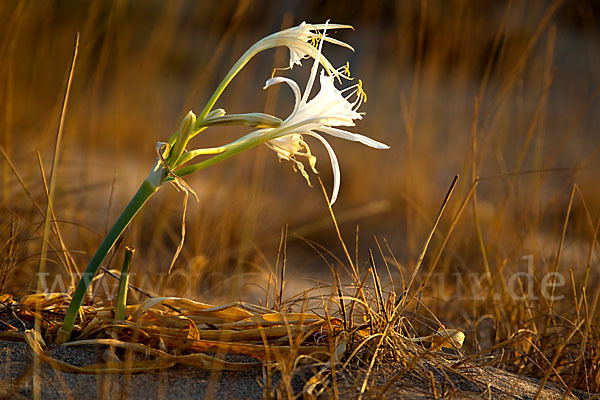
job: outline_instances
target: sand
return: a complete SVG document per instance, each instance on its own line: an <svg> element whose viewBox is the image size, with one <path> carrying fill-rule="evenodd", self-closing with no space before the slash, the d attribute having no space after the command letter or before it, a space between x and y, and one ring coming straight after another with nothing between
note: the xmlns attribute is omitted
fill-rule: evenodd
<svg viewBox="0 0 600 400"><path fill-rule="evenodd" d="M172 399L177 400L202 398L225 399L263 399L263 371L261 367L254 370L213 373L192 367L176 366L159 372L128 375L95 375L67 373L56 370L48 365L42 365L40 375L42 399L74 399L82 398L86 400L114 398ZM494 368L474 368L470 370L462 370L460 374L450 374L430 366L431 374L436 383L435 394L431 386L431 380L416 374L404 374L391 384L385 392L383 398L433 399L437 397L511 399L534 399L540 382L534 379L522 377ZM31 398L33 393L32 373L33 369L33 355L27 344L19 342L0 341L0 398ZM46 348L47 354L57 359L80 366L101 362L105 347L93 345L74 347L51 345ZM365 372L351 370L338 376L337 385L341 397L346 400L358 397L360 384ZM381 367L372 375L374 380L366 398L376 397L400 368L390 363L389 367ZM540 399L585 398L583 393L565 397L565 390L550 382L542 392ZM292 386L296 393L301 393L305 382L311 377L312 368L306 367L293 377ZM280 374L273 372L270 392L275 393L280 386ZM245 357L228 355L228 361L252 361ZM321 394L322 399L331 397L333 388L329 388Z"/></svg>

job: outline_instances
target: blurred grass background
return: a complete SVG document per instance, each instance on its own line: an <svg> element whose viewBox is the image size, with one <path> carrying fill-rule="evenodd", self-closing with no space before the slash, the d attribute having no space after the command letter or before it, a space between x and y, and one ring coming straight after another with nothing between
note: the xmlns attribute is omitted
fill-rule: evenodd
<svg viewBox="0 0 600 400"><path fill-rule="evenodd" d="M331 138L343 171L341 193L334 208L343 236L362 269L367 264L367 249L374 249L378 266L383 268L378 241L388 262L392 251L399 265L390 272L397 285L410 274L454 174L462 176L432 242L430 254L437 252L475 176L486 177L477 187L477 211L485 253L481 251L473 205L469 205L456 226L437 267L440 277L425 290L431 307L445 321L468 325L487 312L486 304L471 295L482 288L466 277L458 288L456 276L485 271L486 261L493 275L527 270L523 256L532 255L534 270L542 274L553 268L573 185L577 186L558 269L568 278L570 268L578 283L591 264L590 286L598 281L598 256L593 256L594 230L600 214L600 100L600 43L598 2L582 0L546 1L448 0L368 2L356 1L34 1L0 1L0 143L35 199L45 209L46 200L37 158L39 152L48 177L59 114L76 32L82 34L64 134L54 209L67 245L81 270L154 162L156 141L168 139L188 110L199 111L230 66L255 40L303 21L346 23L356 28L333 35L353 45L355 53L329 45L324 50L336 66L350 60L351 73L362 80L369 98L362 108L366 115L353 130L392 146L385 152ZM288 225L286 293L292 295L315 286L313 279L332 283L327 265L308 243L316 243L339 257L343 254L316 177L311 188L270 150L261 146L189 178L201 201L188 203L186 244L171 276L165 274L179 240L183 195L169 187L162 189L130 227L123 244L136 246L132 282L154 293L186 296L214 302L230 295L228 280L236 270L246 274L248 284L234 298L264 299L269 272L274 272L282 229ZM4 158L1 162L0 233L2 237L2 291L16 293L34 290L41 243L42 218ZM266 111L284 118L291 110L293 98L287 88L261 89L275 67L287 66L287 49L262 53L244 69L217 103L229 113ZM194 147L220 145L247 132L242 129L214 128L194 139ZM329 193L333 184L326 152L314 143L320 175ZM303 67L279 73L305 83L311 60L304 61ZM49 254L51 275L64 273L60 251ZM386 290L392 289L385 272ZM110 266L121 264L118 255Z"/></svg>

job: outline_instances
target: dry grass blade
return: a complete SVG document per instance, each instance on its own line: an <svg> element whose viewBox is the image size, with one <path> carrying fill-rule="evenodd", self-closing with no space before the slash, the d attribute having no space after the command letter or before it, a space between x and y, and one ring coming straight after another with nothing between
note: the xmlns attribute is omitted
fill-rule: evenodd
<svg viewBox="0 0 600 400"><path fill-rule="evenodd" d="M457 174L454 178L438 212L435 222L425 243L416 264L414 269L410 280L405 290L405 295L403 299L407 298L406 294L409 293L412 286L419 271L424 258L428 248L430 242L433 236L440 221L446 206L449 200L458 181L459 177Z"/></svg>
<svg viewBox="0 0 600 400"><path fill-rule="evenodd" d="M379 313L384 315L386 322L390 322L389 321L386 308L384 303L382 290L381 289L381 285L380 281L375 265L372 252L370 249L369 251L370 269L375 286L379 310Z"/></svg>

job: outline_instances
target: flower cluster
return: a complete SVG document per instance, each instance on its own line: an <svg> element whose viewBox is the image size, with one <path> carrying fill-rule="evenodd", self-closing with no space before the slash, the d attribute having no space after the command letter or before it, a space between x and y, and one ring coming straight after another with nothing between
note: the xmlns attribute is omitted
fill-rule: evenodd
<svg viewBox="0 0 600 400"><path fill-rule="evenodd" d="M303 163L297 158L305 157L311 170L317 174L316 161L304 137L313 137L322 143L328 152L331 161L334 183L330 204L334 203L338 196L340 184L340 168L335 152L321 133L360 143L378 149L388 149L389 146L359 134L350 132L342 128L355 126L355 120L362 119L363 113L357 111L366 98L361 81L344 89L337 89L336 81L351 80L348 64L336 69L322 53L324 43L328 42L353 50L351 46L328 35L327 30L351 28L347 25L325 23L313 25L304 22L299 25L270 35L253 45L235 64L218 87L201 114L197 117L190 111L179 130L171 139L164 150L148 180L156 185L175 180L180 177L204 168L258 144L263 143L276 152L279 159L291 162L294 170L299 171L310 185L310 178ZM266 81L264 89L280 83L287 83L296 98L292 113L284 120L260 113L233 115L226 115L223 109L210 110L227 85L245 64L257 53L278 46L288 47L290 54L288 69L301 64L302 59L314 58L308 81L303 92L294 80L281 76L273 77ZM259 129L231 143L216 148L185 150L188 141L208 126L237 124L255 127ZM211 158L196 165L184 165L199 155L215 155ZM309 98L318 76L320 89L313 98Z"/></svg>
<svg viewBox="0 0 600 400"><path fill-rule="evenodd" d="M308 98L314 85L321 57L323 42L332 40L326 35L327 24L324 24L317 52L305 91L301 93L299 86L295 81L284 77L275 77L268 80L265 84L265 88L281 83L285 83L289 85L295 96L295 104L292 112L283 122L280 127L272 129L281 133L266 144L276 152L280 160L284 159L293 162L293 167L301 172L310 185L310 180L301 162L297 160L296 156L306 157L312 170L317 173L315 166L316 158L312 154L302 135L312 136L322 142L329 154L332 166L334 181L334 188L330 201L331 205L337 200L340 184L340 173L339 164L334 151L325 138L317 133L317 131L348 140L355 141L377 149L388 149L389 146L359 134L336 128L338 126L355 126L354 120L362 119L362 114L358 110L366 96L363 90L361 81L345 89L340 90L335 87L335 78L341 76L349 77L343 74L350 70L346 67L336 70L331 75L326 75L323 69L320 74L320 90L312 99ZM290 66L294 62L298 63L297 54L291 51ZM296 28L306 26L303 24Z"/></svg>
<svg viewBox="0 0 600 400"><path fill-rule="evenodd" d="M348 45L326 35L328 29L343 29L351 26L325 23L318 25L304 24L275 33L263 39L248 49L229 71L198 116L189 111L178 129L166 143L159 142L156 148L158 157L149 174L105 237L89 263L74 292L56 341L61 344L69 340L77 316L92 279L96 274L101 264L137 213L157 190L166 183L172 183L185 193L183 220L184 222L188 193L193 191L181 177L215 164L254 146L265 143L276 152L280 160L290 160L295 169L299 170L310 184L307 172L297 157L306 157L311 168L315 172L316 158L312 154L302 135L313 137L321 141L328 151L333 168L334 186L330 204L334 203L339 192L340 174L337 158L331 146L318 132L345 139L359 142L371 147L384 149L388 146L364 136L338 128L354 126L354 121L363 117L358 110L365 97L361 82L342 90L335 88L335 77L350 79L347 67L336 69L322 54L323 43L327 42L353 49ZM291 114L284 120L262 113L227 115L223 109L212 110L218 99L230 82L251 58L259 52L278 46L286 46L290 52L289 69L296 65L301 65L301 60L310 57L314 59L308 82L303 94L295 81L282 77L275 77L268 80L264 88L280 83L287 83L295 94L295 105ZM187 150L188 143L196 135L211 126L228 125L232 124L256 127L255 131L231 143L218 147ZM319 77L320 90L317 95L309 99L320 65L324 68ZM173 257L172 266L183 245L186 223L182 223L181 241ZM198 164L186 165L200 155L212 156Z"/></svg>

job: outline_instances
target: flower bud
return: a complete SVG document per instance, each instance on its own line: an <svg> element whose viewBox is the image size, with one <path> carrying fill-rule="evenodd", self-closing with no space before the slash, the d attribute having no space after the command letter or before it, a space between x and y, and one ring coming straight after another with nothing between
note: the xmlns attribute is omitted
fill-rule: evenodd
<svg viewBox="0 0 600 400"><path fill-rule="evenodd" d="M190 110L183 120L180 126L172 149L167 160L168 160L168 164L172 167L176 162L183 152L187 143L190 139L192 134L195 130L196 119L196 115Z"/></svg>
<svg viewBox="0 0 600 400"><path fill-rule="evenodd" d="M177 141L182 140L186 143L189 138L190 134L194 131L195 127L196 119L196 115L190 110L183 120L181 124L179 129L179 133Z"/></svg>

